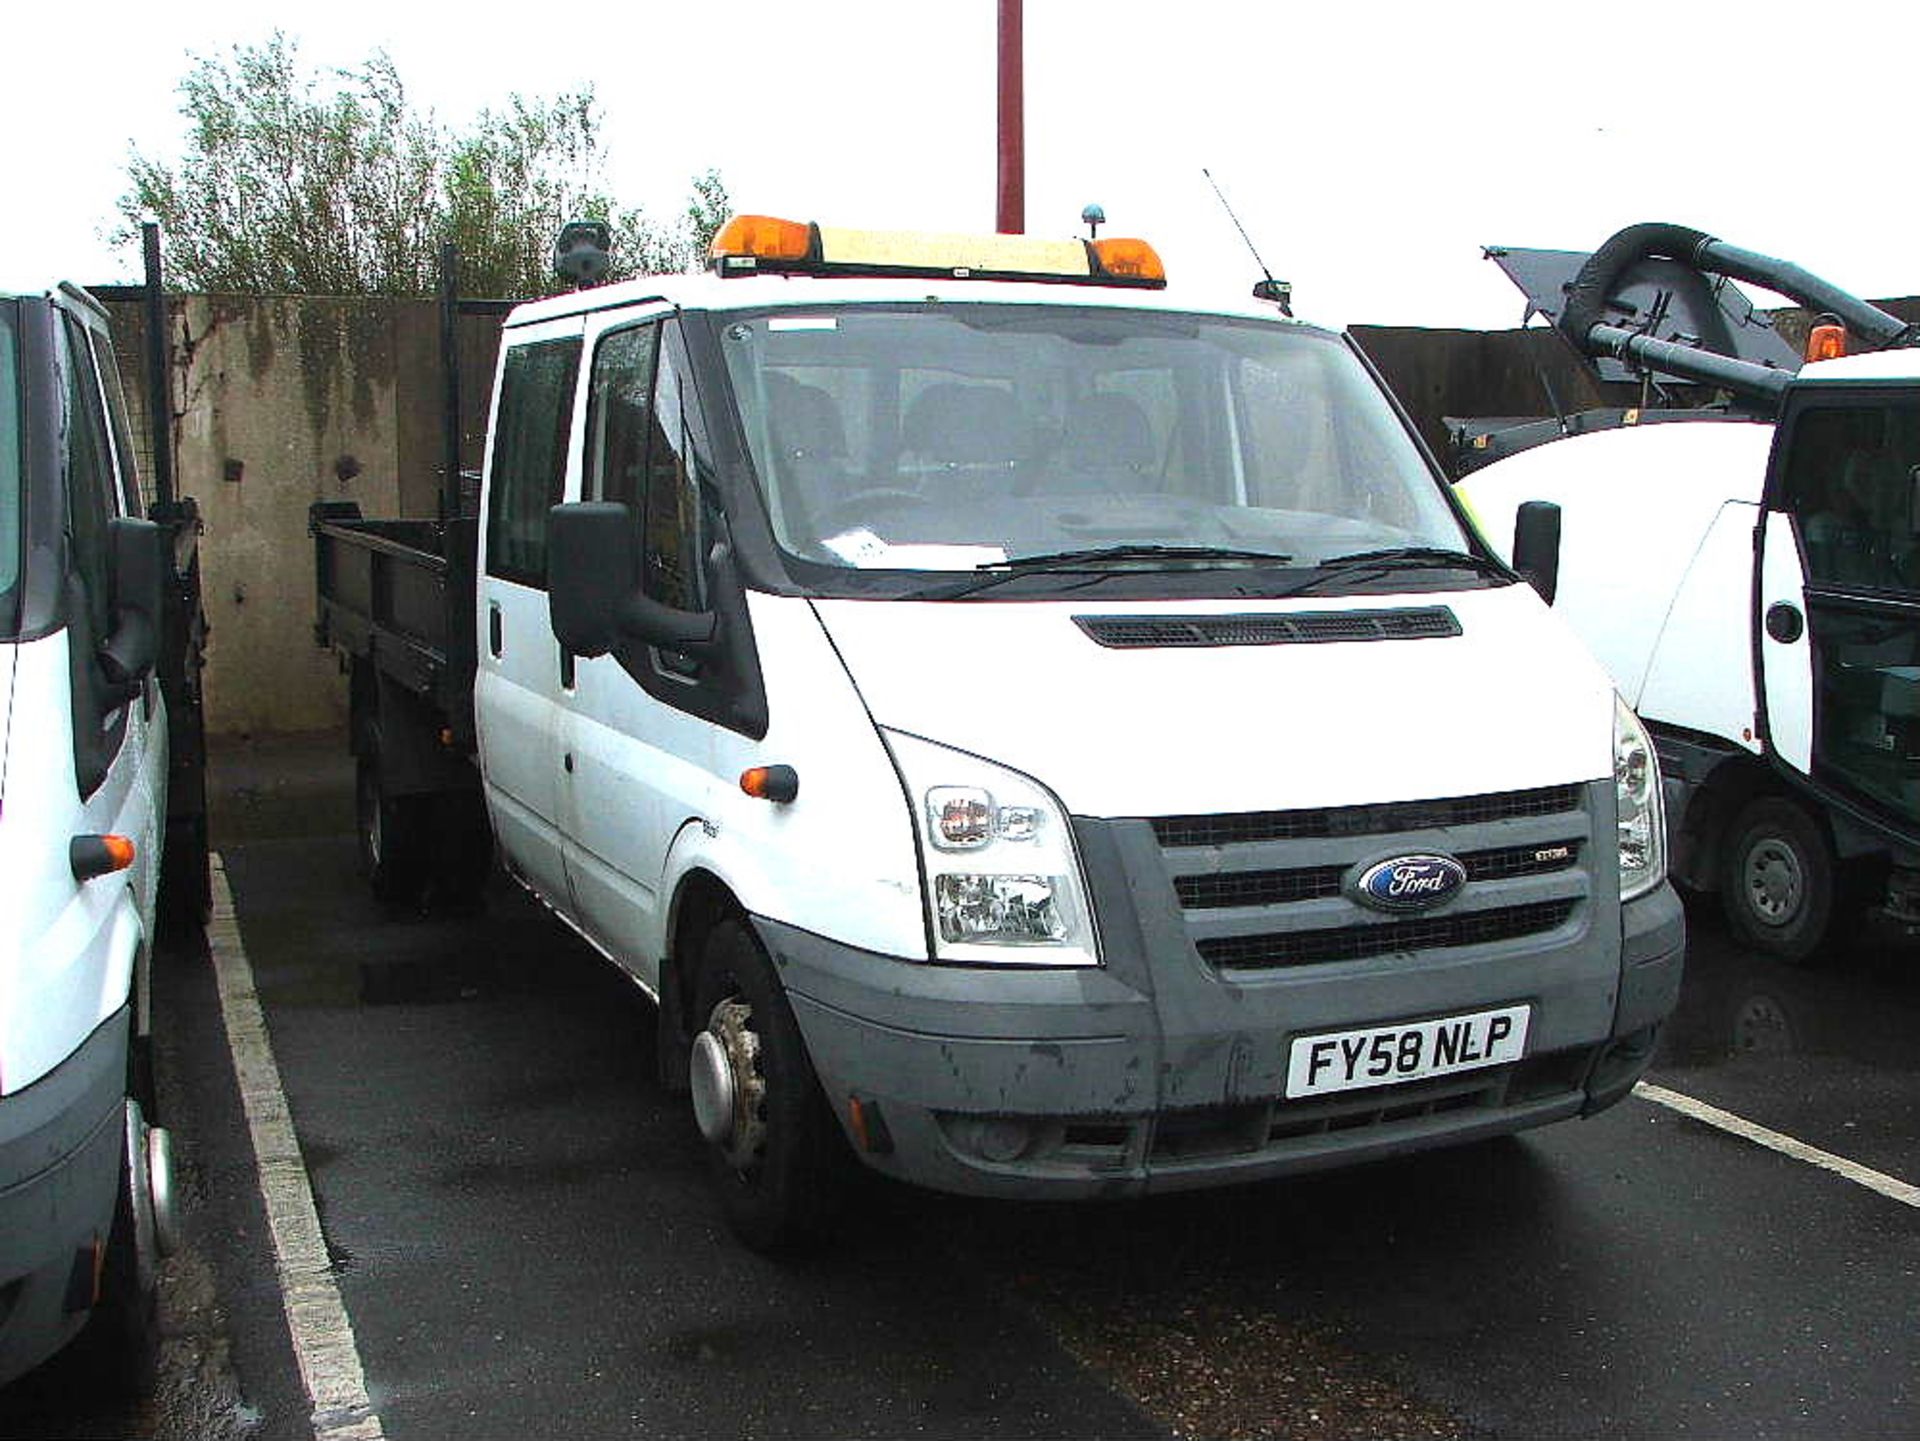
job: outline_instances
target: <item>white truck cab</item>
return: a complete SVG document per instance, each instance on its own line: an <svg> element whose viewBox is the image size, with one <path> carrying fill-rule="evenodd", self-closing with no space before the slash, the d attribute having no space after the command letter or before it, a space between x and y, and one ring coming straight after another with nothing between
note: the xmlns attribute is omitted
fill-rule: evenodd
<svg viewBox="0 0 1920 1441"><path fill-rule="evenodd" d="M120 385L104 313L84 292L66 286L47 294L0 297L0 1385L47 1358L98 1313L122 1361L135 1371L148 1359L156 1235L168 1229L166 1135L146 1122L152 1106L147 973L151 953L168 779L167 721L155 673L167 552L161 529L144 519Z"/></svg>
<svg viewBox="0 0 1920 1441"><path fill-rule="evenodd" d="M1180 295L1142 242L877 234L744 216L720 235L710 276L643 279L521 306L504 325L480 522L474 711L486 800L504 862L537 896L660 1000L665 1066L688 1086L730 1220L750 1243L775 1246L818 1227L839 1157L953 1192L1091 1198L1250 1180L1498 1134L1599 1110L1631 1089L1677 996L1685 932L1666 874L1658 772L1648 740L1599 667L1472 530L1396 404L1349 340L1259 306Z"/></svg>

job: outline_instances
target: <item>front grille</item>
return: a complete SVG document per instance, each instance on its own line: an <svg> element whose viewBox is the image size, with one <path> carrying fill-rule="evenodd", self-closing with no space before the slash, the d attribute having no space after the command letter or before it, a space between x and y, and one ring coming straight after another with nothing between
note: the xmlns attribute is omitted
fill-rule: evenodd
<svg viewBox="0 0 1920 1441"><path fill-rule="evenodd" d="M1285 904L1342 894L1348 870L1337 865L1288 870L1263 870L1233 873L1178 876L1174 882L1181 906L1186 909L1206 909ZM1468 883L1552 873L1576 866L1580 847L1578 841L1547 844L1526 844L1466 853L1456 857L1466 867Z"/></svg>
<svg viewBox="0 0 1920 1441"><path fill-rule="evenodd" d="M1157 895L1178 920L1195 962L1234 980L1253 980L1257 973L1390 956L1404 958L1442 951L1458 961L1463 948L1494 946L1532 936L1553 947L1574 944L1590 899L1611 877L1611 847L1595 840L1612 832L1609 787L1602 781L1503 792L1343 807L1153 817L1131 822L1159 842L1135 852L1141 870L1130 888L1134 905ZM1361 874L1384 861L1429 854L1454 858L1466 871L1462 888L1428 911L1384 913L1354 888Z"/></svg>
<svg viewBox="0 0 1920 1441"><path fill-rule="evenodd" d="M1347 871L1345 867L1331 866L1294 870L1179 876L1174 885L1183 909L1206 909L1285 904L1341 894Z"/></svg>
<svg viewBox="0 0 1920 1441"><path fill-rule="evenodd" d="M1461 636L1460 622L1448 607L1437 606L1406 609L1181 617L1149 616L1076 616L1075 621L1088 636L1104 647L1121 649L1207 647L1431 639Z"/></svg>
<svg viewBox="0 0 1920 1441"><path fill-rule="evenodd" d="M1458 828L1514 819L1559 815L1580 810L1581 787L1561 786L1453 799L1332 808L1164 817L1154 818L1151 825L1161 846L1171 848L1232 845L1265 841L1363 836L1422 829Z"/></svg>
<svg viewBox="0 0 1920 1441"><path fill-rule="evenodd" d="M1577 903L1569 899L1494 908L1462 914L1329 928L1208 938L1197 942L1202 958L1222 970L1275 968L1361 959L1374 956L1492 943L1551 931L1567 923Z"/></svg>

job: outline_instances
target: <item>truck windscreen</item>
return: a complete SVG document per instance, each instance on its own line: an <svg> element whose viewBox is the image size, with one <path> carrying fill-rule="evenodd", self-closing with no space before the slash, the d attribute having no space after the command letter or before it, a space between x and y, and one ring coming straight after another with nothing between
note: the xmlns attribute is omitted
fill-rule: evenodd
<svg viewBox="0 0 1920 1441"><path fill-rule="evenodd" d="M1468 549L1469 543L1416 445L1371 376L1338 336L1302 327L1122 307L926 304L785 309L725 317L718 328L730 382L776 539L791 555L820 564L893 570L956 571L1057 553L1166 547L1231 556L1227 563L1313 566L1323 559L1388 548Z"/></svg>
<svg viewBox="0 0 1920 1441"><path fill-rule="evenodd" d="M17 622L17 596L20 575L23 525L22 444L17 312L12 302L0 302L0 636L13 636Z"/></svg>

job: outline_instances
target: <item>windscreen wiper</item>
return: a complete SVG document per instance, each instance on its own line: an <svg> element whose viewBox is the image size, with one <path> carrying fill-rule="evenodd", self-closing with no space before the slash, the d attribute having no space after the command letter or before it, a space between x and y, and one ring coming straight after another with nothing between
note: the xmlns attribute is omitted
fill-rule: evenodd
<svg viewBox="0 0 1920 1441"><path fill-rule="evenodd" d="M949 587L935 587L926 592L928 598L950 599L971 594L1021 576L1044 574L1082 574L1098 576L1112 573L1112 567L1135 571L1184 568L1214 562L1254 562L1277 566L1291 564L1292 555L1272 551L1202 545L1133 544L1069 549L988 562L975 567L976 576Z"/></svg>
<svg viewBox="0 0 1920 1441"><path fill-rule="evenodd" d="M1289 594L1303 593L1327 581L1346 576L1357 570L1383 575L1397 570L1420 569L1447 569L1466 570L1488 578L1510 581L1516 578L1512 570L1499 561L1469 552L1430 546L1404 546L1358 552L1325 558L1314 565L1315 573Z"/></svg>

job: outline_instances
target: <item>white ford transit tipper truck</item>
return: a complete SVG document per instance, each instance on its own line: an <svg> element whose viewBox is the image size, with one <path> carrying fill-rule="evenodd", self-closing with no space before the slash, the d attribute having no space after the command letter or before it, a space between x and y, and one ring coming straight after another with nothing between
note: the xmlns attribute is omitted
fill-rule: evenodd
<svg viewBox="0 0 1920 1441"><path fill-rule="evenodd" d="M1663 762L1677 880L1718 896L1733 931L1759 952L1790 963L1817 957L1847 909L1873 906L1920 934L1920 330L1788 264L1675 225L1649 224L1625 229L1591 255L1501 251L1499 256L1591 364L1632 365L1661 402L1488 430L1467 454L1461 487L1490 536L1503 545L1526 502L1547 502L1560 510L1555 609L1594 652L1652 732ZM1803 361L1726 280L1763 284L1828 320L1809 337L1816 358Z"/></svg>
<svg viewBox="0 0 1920 1441"><path fill-rule="evenodd" d="M1405 418L1350 341L1260 306L1178 294L1144 243L861 233L749 215L722 231L708 276L645 279L520 306L505 320L480 513L475 521L380 522L316 512L321 633L350 663L367 868L388 889L445 867L479 794L509 871L658 1000L664 1070L689 1089L728 1218L750 1244L776 1246L816 1228L846 1152L891 1175L955 1192L1028 1197L1105 1197L1266 1178L1514 1131L1609 1106L1643 1073L1681 980L1683 916L1666 878L1658 770L1647 737L1588 654L1471 531ZM448 673L473 652L470 721ZM463 733L477 766L456 774Z"/></svg>
<svg viewBox="0 0 1920 1441"><path fill-rule="evenodd" d="M179 582L177 541L191 554L193 537L147 519L105 314L85 292L65 287L46 294L0 297L0 1385L15 1378L79 1335L91 1316L107 1348L99 1359L127 1380L139 1380L152 1360L155 1256L171 1230L168 1139L153 1125L150 979L169 787L168 713L160 684L169 601ZM204 885L204 853L199 864L181 863Z"/></svg>

